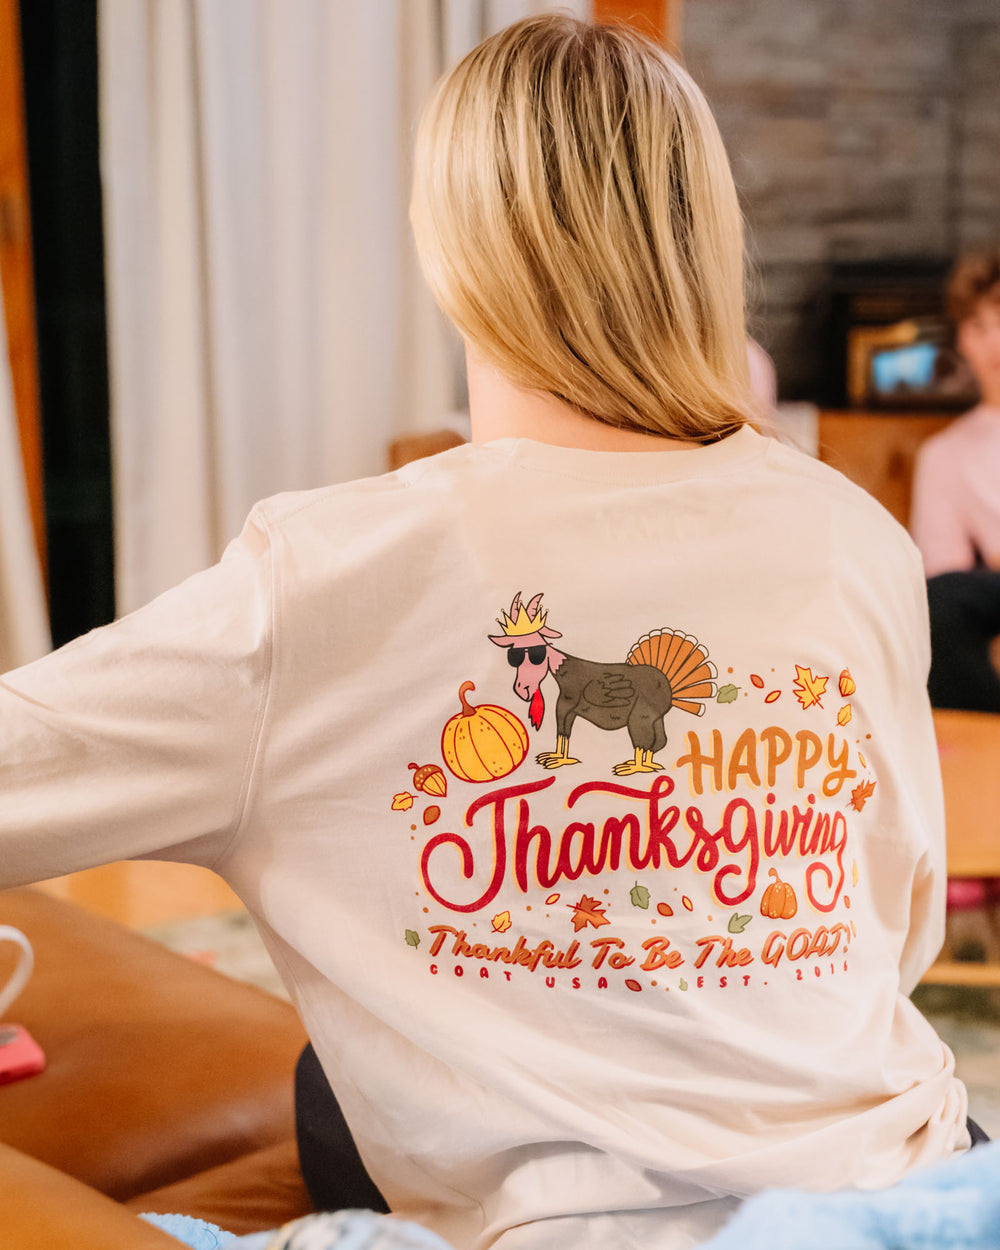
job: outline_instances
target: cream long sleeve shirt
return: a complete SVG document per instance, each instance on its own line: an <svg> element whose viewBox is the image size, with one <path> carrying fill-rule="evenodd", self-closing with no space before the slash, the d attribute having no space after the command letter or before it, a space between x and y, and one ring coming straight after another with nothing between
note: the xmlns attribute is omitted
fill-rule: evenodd
<svg viewBox="0 0 1000 1250"><path fill-rule="evenodd" d="M965 1094L949 1052L906 997L942 941L945 873L940 779L925 686L929 647L921 561L907 536L873 500L832 471L747 429L707 449L602 454L514 440L462 447L392 475L261 503L221 562L130 617L0 681L0 884L12 885L127 856L178 858L216 868L246 901L300 1010L372 1174L392 1205L464 1250L697 1245L747 1195L769 1185L878 1186L967 1145Z"/></svg>

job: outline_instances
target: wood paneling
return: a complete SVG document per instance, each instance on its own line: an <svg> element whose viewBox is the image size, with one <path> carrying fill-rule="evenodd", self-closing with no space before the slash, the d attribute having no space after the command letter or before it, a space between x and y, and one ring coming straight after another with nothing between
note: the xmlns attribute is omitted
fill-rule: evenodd
<svg viewBox="0 0 1000 1250"><path fill-rule="evenodd" d="M634 26L643 33L653 37L673 52L679 52L681 45L681 30L682 0L594 0L594 19L603 22L624 22Z"/></svg>
<svg viewBox="0 0 1000 1250"><path fill-rule="evenodd" d="M20 32L17 0L0 0L0 273L15 405L34 534L43 574L46 568L44 507L38 369L22 72L20 50Z"/></svg>
<svg viewBox="0 0 1000 1250"><path fill-rule="evenodd" d="M881 413L858 411L821 411L819 418L819 457L872 494L904 526L908 525L911 504L913 472L918 451L923 442L946 427L954 417L938 413Z"/></svg>

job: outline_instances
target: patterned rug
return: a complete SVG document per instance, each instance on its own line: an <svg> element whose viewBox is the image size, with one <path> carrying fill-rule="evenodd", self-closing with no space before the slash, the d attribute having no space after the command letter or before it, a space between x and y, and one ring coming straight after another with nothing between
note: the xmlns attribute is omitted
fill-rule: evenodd
<svg viewBox="0 0 1000 1250"><path fill-rule="evenodd" d="M1000 991L939 986L920 986L914 995L914 1001L955 1055L958 1074L969 1088L970 1114L993 1139L1000 1139ZM287 1000L287 994L247 913L227 912L214 916L156 926L145 930L147 936L234 979L247 981Z"/></svg>

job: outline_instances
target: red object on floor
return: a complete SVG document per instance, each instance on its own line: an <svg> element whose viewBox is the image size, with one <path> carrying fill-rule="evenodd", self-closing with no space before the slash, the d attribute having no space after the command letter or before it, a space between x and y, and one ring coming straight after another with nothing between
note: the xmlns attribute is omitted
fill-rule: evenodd
<svg viewBox="0 0 1000 1250"><path fill-rule="evenodd" d="M996 879L966 878L949 878L947 886L947 911L962 911L973 910L984 907L992 887L996 887L998 883Z"/></svg>

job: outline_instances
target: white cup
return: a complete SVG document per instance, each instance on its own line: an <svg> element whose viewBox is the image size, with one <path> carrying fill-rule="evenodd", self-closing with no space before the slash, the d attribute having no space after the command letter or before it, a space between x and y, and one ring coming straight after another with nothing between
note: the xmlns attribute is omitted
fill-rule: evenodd
<svg viewBox="0 0 1000 1250"><path fill-rule="evenodd" d="M24 988L31 976L34 965L34 953L29 940L21 931L11 926L0 925L0 942L12 942L20 948L20 958L10 978L0 991L0 1017L2 1017Z"/></svg>

